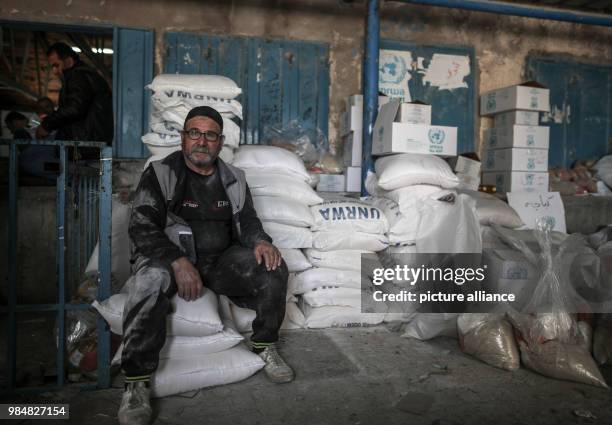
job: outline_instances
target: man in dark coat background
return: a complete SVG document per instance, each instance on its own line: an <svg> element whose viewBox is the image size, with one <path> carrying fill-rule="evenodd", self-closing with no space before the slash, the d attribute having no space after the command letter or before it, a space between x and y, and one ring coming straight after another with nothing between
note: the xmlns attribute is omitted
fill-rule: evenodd
<svg viewBox="0 0 612 425"><path fill-rule="evenodd" d="M62 86L59 97L59 104L57 110L46 116L36 131L36 138L46 138L52 131L57 131L54 139L61 140L102 141L111 144L114 132L113 118L112 93L106 82L98 72L80 60L79 56L71 47L64 43L59 42L50 46L47 52L48 59L54 74L62 80Z"/></svg>

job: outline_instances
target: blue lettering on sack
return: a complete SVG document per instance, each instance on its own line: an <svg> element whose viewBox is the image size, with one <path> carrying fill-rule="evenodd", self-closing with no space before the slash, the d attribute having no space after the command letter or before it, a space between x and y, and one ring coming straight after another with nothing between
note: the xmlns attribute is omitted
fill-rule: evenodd
<svg viewBox="0 0 612 425"><path fill-rule="evenodd" d="M324 220L328 221L329 219L329 208L325 208L327 209L320 209L319 212L323 218Z"/></svg>
<svg viewBox="0 0 612 425"><path fill-rule="evenodd" d="M346 218L344 210L340 207L341 208L332 208L332 221L335 220L346 220Z"/></svg>
<svg viewBox="0 0 612 425"><path fill-rule="evenodd" d="M187 92L179 91L177 91L177 96L180 97L187 98L191 98L191 93Z"/></svg>
<svg viewBox="0 0 612 425"><path fill-rule="evenodd" d="M347 218L350 219L354 220L356 217L356 207L346 207L347 211Z"/></svg>
<svg viewBox="0 0 612 425"><path fill-rule="evenodd" d="M359 219L365 218L366 220L368 217L368 212L367 207L358 207L358 211Z"/></svg>

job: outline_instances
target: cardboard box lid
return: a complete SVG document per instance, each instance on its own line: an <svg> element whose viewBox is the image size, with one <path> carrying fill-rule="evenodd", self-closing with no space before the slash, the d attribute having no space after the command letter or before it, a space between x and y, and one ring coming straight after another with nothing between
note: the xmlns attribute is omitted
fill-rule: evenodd
<svg viewBox="0 0 612 425"><path fill-rule="evenodd" d="M397 99L393 99L384 105L382 105L378 112L377 118L374 127L374 131L375 131L385 124L392 123L394 122L398 112L400 105L401 101Z"/></svg>

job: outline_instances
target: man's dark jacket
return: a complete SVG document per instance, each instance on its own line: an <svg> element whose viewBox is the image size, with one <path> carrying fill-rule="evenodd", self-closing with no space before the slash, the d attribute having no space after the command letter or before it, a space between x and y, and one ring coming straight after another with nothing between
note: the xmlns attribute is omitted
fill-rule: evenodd
<svg viewBox="0 0 612 425"><path fill-rule="evenodd" d="M188 171L182 151L176 151L160 161L155 161L144 171L139 183L133 203L129 227L129 234L132 244L132 259L142 256L169 264L185 254L177 245L176 241L171 241L168 235L167 229L173 225L189 226L178 214L184 199ZM217 157L217 171L232 206L232 238L235 243L252 249L260 241L272 242L271 238L265 233L255 211L249 189L243 171L224 162Z"/></svg>
<svg viewBox="0 0 612 425"><path fill-rule="evenodd" d="M61 140L103 141L108 143L112 141L114 132L113 119L112 93L104 79L93 69L78 59L72 67L63 71L62 86L59 97L58 109L46 117L41 124L46 131L51 132L57 130L56 139Z"/></svg>

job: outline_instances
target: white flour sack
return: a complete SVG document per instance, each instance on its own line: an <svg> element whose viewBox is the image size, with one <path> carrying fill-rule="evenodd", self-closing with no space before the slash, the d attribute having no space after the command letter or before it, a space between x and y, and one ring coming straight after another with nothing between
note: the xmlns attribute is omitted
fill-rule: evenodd
<svg viewBox="0 0 612 425"><path fill-rule="evenodd" d="M245 173L249 188L253 196L263 196L284 197L296 200L308 206L322 203L323 199L313 190L311 186L302 179L280 174L274 174L251 169L247 169Z"/></svg>
<svg viewBox="0 0 612 425"><path fill-rule="evenodd" d="M182 336L207 336L223 331L223 324L218 312L218 305L217 296L211 291L206 289L201 297L194 301L188 302L175 295L171 300L173 312L167 316L167 331L169 335ZM100 303L95 300L92 305L104 318L109 325L113 333L122 335L122 316L125 303L127 298L127 294L117 294Z"/></svg>
<svg viewBox="0 0 612 425"><path fill-rule="evenodd" d="M490 226L495 224L501 226L511 228L516 228L521 227L523 223L517 212L509 205L505 202L494 196L486 193L468 190L460 190L457 192L465 194L475 200L476 213L479 219L480 224L484 226Z"/></svg>
<svg viewBox="0 0 612 425"><path fill-rule="evenodd" d="M427 340L439 336L448 336L457 338L457 323L458 313L418 313L411 322L408 323L405 328L402 336L422 340Z"/></svg>
<svg viewBox="0 0 612 425"><path fill-rule="evenodd" d="M378 180L378 185L383 189L389 191L408 186L420 184L439 186L443 188L453 188L458 186L459 180L445 161L437 156L426 154L399 154L378 158L375 163L375 169Z"/></svg>
<svg viewBox="0 0 612 425"><path fill-rule="evenodd" d="M300 249L287 249L279 248L281 255L287 266L289 273L300 272L312 268L312 266Z"/></svg>
<svg viewBox="0 0 612 425"><path fill-rule="evenodd" d="M358 271L342 270L327 268L311 268L303 272L294 275L290 275L288 283L288 291L294 294L302 294L322 286L330 286L345 287L359 289L361 286L361 273Z"/></svg>
<svg viewBox="0 0 612 425"><path fill-rule="evenodd" d="M232 79L219 75L198 75L176 74L160 74L155 77L151 83L146 87L156 92L175 89L192 96L198 94L202 94L213 97L217 97L225 99L233 99L243 92Z"/></svg>
<svg viewBox="0 0 612 425"><path fill-rule="evenodd" d="M308 259L314 267L328 268L346 270L361 271L361 254L373 254L373 252L364 250L346 250L324 251L313 249L306 249L305 252Z"/></svg>
<svg viewBox="0 0 612 425"><path fill-rule="evenodd" d="M167 336L165 343L160 352L160 359L192 357L224 351L238 344L244 339L235 328L235 325L229 320L223 320L224 326L223 331L209 336L199 337L191 337ZM113 357L112 364L120 364L123 347L123 343Z"/></svg>
<svg viewBox="0 0 612 425"><path fill-rule="evenodd" d="M305 227L310 227L313 223L312 215L309 208L298 201L286 198L262 196L254 196L253 201L258 217L263 221L270 221L290 226Z"/></svg>
<svg viewBox="0 0 612 425"><path fill-rule="evenodd" d="M286 305L285 317L281 326L281 329L285 330L294 329L303 329L305 326L305 320L304 316L302 312L299 308L296 302L289 301Z"/></svg>
<svg viewBox="0 0 612 425"><path fill-rule="evenodd" d="M287 175L308 182L312 179L307 171L301 158L294 153L282 148L273 146L253 145L242 145L238 150L235 158L234 165L242 169L270 173Z"/></svg>
<svg viewBox="0 0 612 425"><path fill-rule="evenodd" d="M332 305L347 306L359 309L361 308L361 290L356 288L346 288L330 286L322 286L304 293L302 296L303 301L313 307L319 307Z"/></svg>
<svg viewBox="0 0 612 425"><path fill-rule="evenodd" d="M360 232L322 231L317 231L312 233L312 247L319 250L326 251L349 249L356 250L364 250L377 252L386 249L388 245L388 240L386 236L382 234L377 234Z"/></svg>
<svg viewBox="0 0 612 425"><path fill-rule="evenodd" d="M238 101L218 98L199 94L193 96L179 90L169 89L154 93L151 95L152 115L156 116L157 120L161 120L171 122L182 128L185 118L190 110L198 106L209 106L220 112L223 116L231 114L242 120L242 106Z"/></svg>
<svg viewBox="0 0 612 425"><path fill-rule="evenodd" d="M290 249L305 248L312 248L312 233L308 227L300 227L277 223L270 221L263 221L262 223L264 230L273 240L274 245L280 248Z"/></svg>
<svg viewBox="0 0 612 425"><path fill-rule="evenodd" d="M312 227L312 231L359 232L381 234L385 234L388 229L388 224L387 219L380 209L368 203L357 201L338 200L336 201L327 201L322 204L311 207L314 223Z"/></svg>
<svg viewBox="0 0 612 425"><path fill-rule="evenodd" d="M161 360L157 369L151 378L151 391L153 397L162 397L212 386L228 384L246 379L263 367L265 363L258 355L251 352L242 344L241 344L222 352L203 355L193 357Z"/></svg>
<svg viewBox="0 0 612 425"><path fill-rule="evenodd" d="M416 239L420 215L419 209L415 206L410 205L406 210L401 210L400 206L395 202L389 199L383 198L374 198L372 203L381 210L387 219L389 228L387 234L389 244L404 244L413 243Z"/></svg>
<svg viewBox="0 0 612 425"><path fill-rule="evenodd" d="M142 136L141 139L143 143L156 146L180 146L181 142L181 138L179 134L173 134L175 135L153 132L149 132Z"/></svg>
<svg viewBox="0 0 612 425"><path fill-rule="evenodd" d="M330 328L360 327L365 326L371 326L379 324L385 319L385 313L364 313L358 308L343 306L334 306L312 307L305 303L301 304L305 319L305 327L313 329Z"/></svg>

